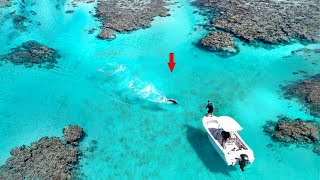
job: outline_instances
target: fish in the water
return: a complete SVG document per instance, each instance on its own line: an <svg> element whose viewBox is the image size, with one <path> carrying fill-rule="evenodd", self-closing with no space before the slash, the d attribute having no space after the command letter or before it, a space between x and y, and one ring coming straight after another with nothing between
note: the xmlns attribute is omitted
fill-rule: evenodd
<svg viewBox="0 0 320 180"><path fill-rule="evenodd" d="M170 104L178 104L178 101L177 101L173 99L166 99L166 102Z"/></svg>

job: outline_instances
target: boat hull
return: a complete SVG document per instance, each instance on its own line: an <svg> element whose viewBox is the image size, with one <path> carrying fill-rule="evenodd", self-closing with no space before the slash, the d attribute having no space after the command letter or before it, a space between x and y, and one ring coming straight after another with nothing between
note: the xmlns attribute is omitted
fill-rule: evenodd
<svg viewBox="0 0 320 180"><path fill-rule="evenodd" d="M215 116L211 116L213 117L204 117L203 120L203 125L206 130L208 134L208 138L210 142L213 147L224 161L227 165L232 166L238 164L239 164L239 160L242 153L243 154L247 155L249 159L249 163L251 163L254 161L254 157L253 152L243 140L237 132L233 132L246 147L246 149L239 150L235 151L224 149L221 145L217 140L217 139L213 137L212 132L211 134L210 129L219 129L219 124L215 124L214 121L215 118L219 118ZM207 122L210 122L210 125L208 125L209 123Z"/></svg>
<svg viewBox="0 0 320 180"><path fill-rule="evenodd" d="M229 163L227 161L225 156L221 150L218 146L210 136L208 133L208 138L210 142L213 147L217 152L222 159L229 165Z"/></svg>

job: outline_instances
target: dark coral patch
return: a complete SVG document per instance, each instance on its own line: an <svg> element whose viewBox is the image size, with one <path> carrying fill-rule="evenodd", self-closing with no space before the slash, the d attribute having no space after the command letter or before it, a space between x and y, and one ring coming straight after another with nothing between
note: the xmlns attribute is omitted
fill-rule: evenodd
<svg viewBox="0 0 320 180"><path fill-rule="evenodd" d="M22 43L22 45L16 48L12 49L12 52L7 54L3 55L0 56L0 60L5 61L9 61L16 65L24 65L27 67L31 67L36 64L41 65L39 64L44 65L49 69L55 67L57 63L57 59L61 58L61 57L56 50L47 46L43 45L36 41L33 40Z"/></svg>
<svg viewBox="0 0 320 180"><path fill-rule="evenodd" d="M303 120L299 118L295 119L291 119L287 117L281 116L280 116L278 120L279 121L267 121L266 123L263 127L265 133L270 136L273 140L277 142L281 142L283 145L287 146L290 144L295 144L299 147L307 147L309 143L314 145L314 150L312 150L320 155L319 147L320 141L320 125L318 122L314 121L303 121Z"/></svg>

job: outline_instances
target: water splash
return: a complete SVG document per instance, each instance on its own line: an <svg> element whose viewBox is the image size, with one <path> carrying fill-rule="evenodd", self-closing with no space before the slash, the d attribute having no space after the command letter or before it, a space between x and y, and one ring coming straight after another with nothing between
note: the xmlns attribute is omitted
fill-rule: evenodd
<svg viewBox="0 0 320 180"><path fill-rule="evenodd" d="M166 101L166 97L159 91L157 89L153 83L147 81L143 81L140 77L133 75L132 74L130 70L123 64L113 63L109 63L105 65L107 66L100 68L96 70L101 73L105 76L105 78L109 79L113 86L117 88L120 95L120 96L124 97L123 96L127 99L135 98L144 99L152 102L161 103L165 103Z"/></svg>

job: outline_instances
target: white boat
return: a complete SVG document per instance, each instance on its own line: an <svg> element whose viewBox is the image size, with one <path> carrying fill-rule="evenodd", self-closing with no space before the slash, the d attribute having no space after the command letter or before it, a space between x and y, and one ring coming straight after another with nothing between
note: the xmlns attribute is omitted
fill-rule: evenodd
<svg viewBox="0 0 320 180"><path fill-rule="evenodd" d="M226 164L231 166L239 164L242 171L244 171L244 167L248 164L252 163L254 160L254 156L253 152L240 136L238 132L242 130L242 128L233 118L226 116L204 116L202 121L203 125L206 130L208 134L208 138L212 145L221 157L226 163Z"/></svg>

